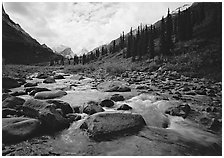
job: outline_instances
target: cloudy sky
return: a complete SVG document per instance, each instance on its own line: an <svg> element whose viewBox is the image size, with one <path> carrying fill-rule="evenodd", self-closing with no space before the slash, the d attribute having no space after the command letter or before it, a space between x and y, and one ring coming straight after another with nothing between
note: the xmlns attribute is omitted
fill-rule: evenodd
<svg viewBox="0 0 224 158"><path fill-rule="evenodd" d="M112 40L120 36L120 32L124 31L125 33L129 32L131 27L136 28L140 23L147 24L151 24L155 22L163 16L167 14L167 8L174 10L178 7L188 3L181 2L179 3L167 3L158 2L160 3L146 2L137 3L131 2L115 3L109 2L105 3L97 2L81 2L75 3L69 2L63 3L57 2L50 2L46 3L34 2L30 3L26 2L6 2L3 4L6 12L14 22L18 23L27 32L34 38L38 40L41 44L46 43L50 48L60 45L65 45L71 47L74 53L77 53L84 48L88 50L91 50L100 45L108 43Z"/></svg>

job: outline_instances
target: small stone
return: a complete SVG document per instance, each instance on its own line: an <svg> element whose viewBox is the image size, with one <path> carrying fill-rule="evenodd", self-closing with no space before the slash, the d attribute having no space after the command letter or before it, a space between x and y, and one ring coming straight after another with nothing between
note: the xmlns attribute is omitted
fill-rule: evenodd
<svg viewBox="0 0 224 158"><path fill-rule="evenodd" d="M131 107L130 106L126 104L122 104L119 108L116 109L119 110L131 110L133 108Z"/></svg>

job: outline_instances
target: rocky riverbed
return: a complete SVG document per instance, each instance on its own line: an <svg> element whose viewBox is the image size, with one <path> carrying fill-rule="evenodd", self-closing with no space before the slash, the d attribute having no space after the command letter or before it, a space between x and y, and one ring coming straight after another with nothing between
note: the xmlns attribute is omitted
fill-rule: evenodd
<svg viewBox="0 0 224 158"><path fill-rule="evenodd" d="M221 155L222 151L222 83L204 79L190 78L174 72L158 69L157 71L151 72L144 72L128 71L119 76L115 77L90 76L83 74L68 74L58 71L48 74L36 73L26 77L26 80L9 78L3 78L2 114L3 118L2 122L3 142L2 151L3 155L113 155L164 155L168 156L173 155Z"/></svg>

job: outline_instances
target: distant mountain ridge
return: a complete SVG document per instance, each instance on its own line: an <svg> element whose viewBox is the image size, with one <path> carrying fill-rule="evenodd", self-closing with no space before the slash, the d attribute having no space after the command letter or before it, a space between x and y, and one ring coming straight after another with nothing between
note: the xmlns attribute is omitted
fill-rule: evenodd
<svg viewBox="0 0 224 158"><path fill-rule="evenodd" d="M56 58L59 56L53 52L46 44L41 45L38 41L30 36L27 32L22 29L20 25L11 20L9 16L10 15L7 15L2 5L2 54L3 58L5 61L5 63L16 64L30 64L34 63L47 62L51 60L52 58Z"/></svg>
<svg viewBox="0 0 224 158"><path fill-rule="evenodd" d="M69 58L73 58L74 57L74 53L70 47L64 45L60 45L52 48L53 49L55 53L62 55L64 57Z"/></svg>

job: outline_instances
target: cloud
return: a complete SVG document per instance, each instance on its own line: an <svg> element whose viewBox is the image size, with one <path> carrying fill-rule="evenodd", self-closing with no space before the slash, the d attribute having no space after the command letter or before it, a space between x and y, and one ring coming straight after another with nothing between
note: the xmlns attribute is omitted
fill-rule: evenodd
<svg viewBox="0 0 224 158"><path fill-rule="evenodd" d="M46 3L34 2L30 3L18 2L5 2L4 5L6 11L15 23L19 23L23 29L33 37L37 39L40 43L44 43L51 47L54 47L63 44L71 47L75 54L84 48L91 50L100 45L108 43L112 40L119 37L119 36L122 31L129 32L131 27L136 28L140 23L147 24L151 24L157 21L164 15L166 15L168 6L172 10L186 3L150 3L146 2L136 3L124 2L120 3L114 2L108 2L104 3L100 2L78 2L72 3L68 2L64 3L60 2L50 2Z"/></svg>

